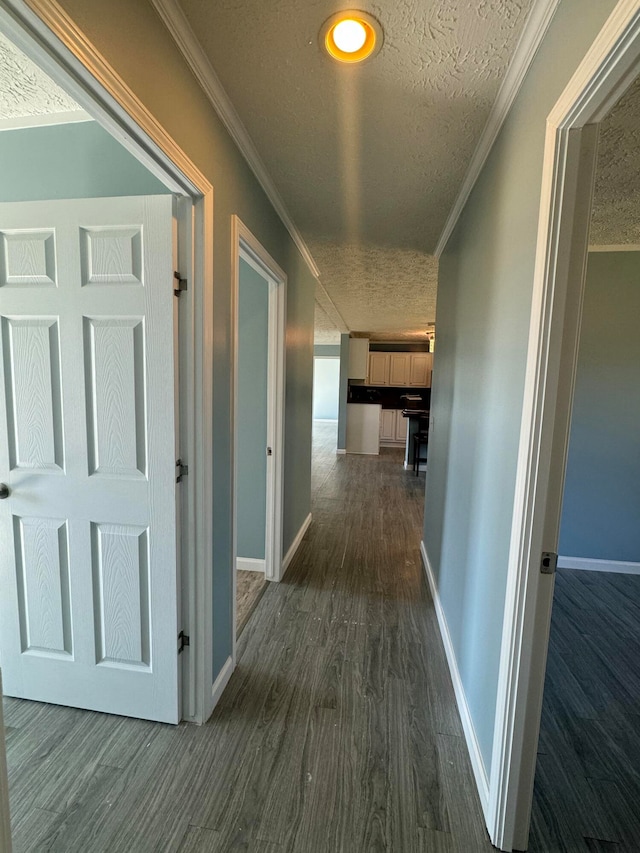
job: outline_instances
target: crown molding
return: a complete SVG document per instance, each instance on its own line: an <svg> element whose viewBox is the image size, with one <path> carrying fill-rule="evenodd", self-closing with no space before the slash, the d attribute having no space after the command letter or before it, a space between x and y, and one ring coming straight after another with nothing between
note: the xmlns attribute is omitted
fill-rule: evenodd
<svg viewBox="0 0 640 853"><path fill-rule="evenodd" d="M8 118L0 118L0 131L9 130L27 129L48 126L76 123L83 123L93 121L93 117L83 109L79 110L41 114L30 115Z"/></svg>
<svg viewBox="0 0 640 853"><path fill-rule="evenodd" d="M618 252L640 252L640 244L595 244L589 245L588 250L591 253Z"/></svg>
<svg viewBox="0 0 640 853"><path fill-rule="evenodd" d="M323 309L332 323L341 334L348 334L350 330L329 294L319 278L316 282L315 302Z"/></svg>
<svg viewBox="0 0 640 853"><path fill-rule="evenodd" d="M188 64L194 75L260 184L292 238L314 277L319 278L319 270L301 234L293 221L250 136L222 85L209 60L192 29L184 13L175 0L151 0L152 5L163 22Z"/></svg>
<svg viewBox="0 0 640 853"><path fill-rule="evenodd" d="M446 221L434 252L436 257L440 258L476 183L487 159L522 85L527 72L547 31L560 0L537 0L527 19L512 59L497 95L488 119L462 183L459 193Z"/></svg>

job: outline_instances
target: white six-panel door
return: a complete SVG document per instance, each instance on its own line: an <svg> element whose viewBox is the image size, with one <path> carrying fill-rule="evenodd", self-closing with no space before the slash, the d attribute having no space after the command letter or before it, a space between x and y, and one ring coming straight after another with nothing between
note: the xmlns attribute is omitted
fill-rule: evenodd
<svg viewBox="0 0 640 853"><path fill-rule="evenodd" d="M0 204L0 327L2 363L0 374L0 481L8 486L9 496L0 503L0 659L6 695L170 722L178 722L176 516L174 426L172 198L158 196Z"/></svg>

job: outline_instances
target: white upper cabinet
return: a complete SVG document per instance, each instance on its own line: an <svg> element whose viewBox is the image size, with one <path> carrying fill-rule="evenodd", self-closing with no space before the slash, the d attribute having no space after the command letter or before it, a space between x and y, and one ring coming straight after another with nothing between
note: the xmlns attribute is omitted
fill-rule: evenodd
<svg viewBox="0 0 640 853"><path fill-rule="evenodd" d="M368 360L368 373L367 384L372 386L415 387L431 387L432 354L424 352L411 353L407 352L370 352Z"/></svg>
<svg viewBox="0 0 640 853"><path fill-rule="evenodd" d="M407 352L395 352L389 354L389 384L396 387L405 386L412 384L410 379L412 354Z"/></svg>
<svg viewBox="0 0 640 853"><path fill-rule="evenodd" d="M414 386L431 387L432 353L412 353L410 361L409 385Z"/></svg>
<svg viewBox="0 0 640 853"><path fill-rule="evenodd" d="M369 367L368 384L376 386L383 385L389 385L389 353L385 352L373 352L369 354Z"/></svg>
<svg viewBox="0 0 640 853"><path fill-rule="evenodd" d="M349 362L348 379L355 379L366 380L367 376L367 372L369 351L369 340L365 338L351 338L349 341Z"/></svg>

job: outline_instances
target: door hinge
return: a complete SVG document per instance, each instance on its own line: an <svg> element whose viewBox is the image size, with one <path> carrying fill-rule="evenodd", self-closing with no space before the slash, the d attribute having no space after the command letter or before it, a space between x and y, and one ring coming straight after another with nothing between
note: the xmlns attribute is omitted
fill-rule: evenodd
<svg viewBox="0 0 640 853"><path fill-rule="evenodd" d="M176 479L176 483L180 483L182 481L183 477L188 475L189 471L188 465L184 464L180 458L176 462L176 468L177 474Z"/></svg>
<svg viewBox="0 0 640 853"><path fill-rule="evenodd" d="M542 552L541 558L540 569L541 573L551 575L556 572L558 557L557 553L551 552Z"/></svg>
<svg viewBox="0 0 640 853"><path fill-rule="evenodd" d="M181 277L180 273L174 270L174 279L177 283L174 289L174 296L179 297L183 291L187 291L188 285L187 279Z"/></svg>
<svg viewBox="0 0 640 853"><path fill-rule="evenodd" d="M190 640L189 636L184 633L184 631L180 631L178 635L178 654L182 653L185 647L190 646Z"/></svg>

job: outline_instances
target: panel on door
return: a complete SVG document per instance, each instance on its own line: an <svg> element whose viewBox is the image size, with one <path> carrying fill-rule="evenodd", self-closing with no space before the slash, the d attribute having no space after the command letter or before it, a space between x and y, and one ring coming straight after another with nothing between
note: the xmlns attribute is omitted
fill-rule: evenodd
<svg viewBox="0 0 640 853"><path fill-rule="evenodd" d="M0 480L8 485L9 496L0 502L0 657L6 695L168 722L178 722L176 505L175 470L172 197L158 196L9 204L0 204L0 325L2 360L0 375Z"/></svg>

